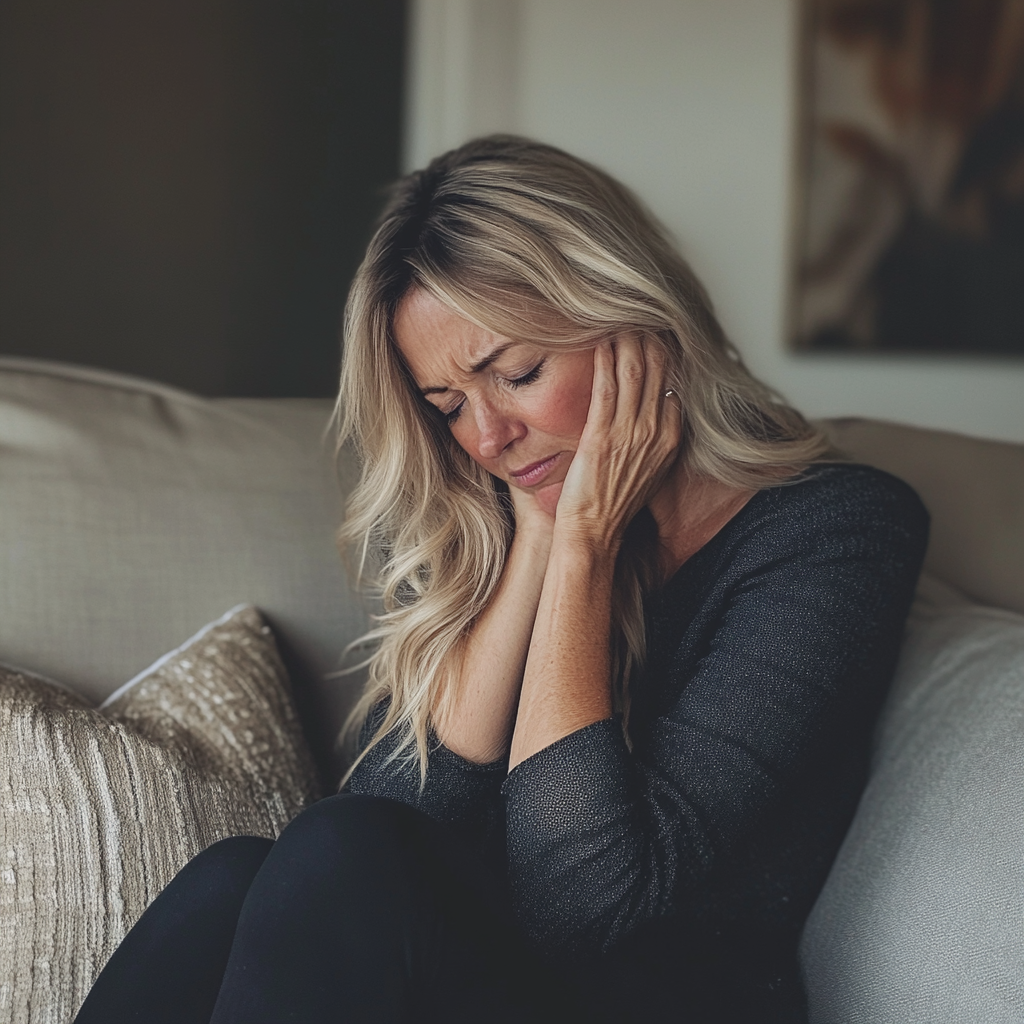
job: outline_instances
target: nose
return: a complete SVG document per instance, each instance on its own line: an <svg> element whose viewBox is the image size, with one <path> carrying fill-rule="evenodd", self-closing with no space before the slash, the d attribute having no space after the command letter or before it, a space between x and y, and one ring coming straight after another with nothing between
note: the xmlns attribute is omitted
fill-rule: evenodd
<svg viewBox="0 0 1024 1024"><path fill-rule="evenodd" d="M492 460L498 458L510 443L525 435L525 425L516 418L510 416L487 399L476 401L474 414L477 431L477 448L482 459Z"/></svg>

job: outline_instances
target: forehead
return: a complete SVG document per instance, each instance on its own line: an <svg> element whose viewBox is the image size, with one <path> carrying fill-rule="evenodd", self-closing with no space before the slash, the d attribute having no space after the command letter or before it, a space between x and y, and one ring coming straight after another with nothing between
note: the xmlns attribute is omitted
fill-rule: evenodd
<svg viewBox="0 0 1024 1024"><path fill-rule="evenodd" d="M422 288L413 288L402 300L395 315L394 332L396 342L408 366L420 387L447 385L471 373L471 367L493 353L496 349L509 344L510 339L487 330L461 316Z"/></svg>

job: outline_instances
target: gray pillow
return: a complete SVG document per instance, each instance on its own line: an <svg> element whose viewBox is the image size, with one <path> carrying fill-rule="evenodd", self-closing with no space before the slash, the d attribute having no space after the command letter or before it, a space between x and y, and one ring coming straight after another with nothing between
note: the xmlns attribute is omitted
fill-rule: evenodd
<svg viewBox="0 0 1024 1024"><path fill-rule="evenodd" d="M287 678L270 630L254 607L242 607L229 613L116 692L98 709L69 689L23 671L0 666L0 1022L70 1021L113 950L150 902L192 855L231 834L276 837L287 823L318 795L313 767L293 708Z"/></svg>
<svg viewBox="0 0 1024 1024"><path fill-rule="evenodd" d="M801 951L812 1021L822 1024L1019 1024L1024 1018L1024 616L953 600L926 581L912 616L893 689L880 724L872 775L853 824L804 932Z"/></svg>

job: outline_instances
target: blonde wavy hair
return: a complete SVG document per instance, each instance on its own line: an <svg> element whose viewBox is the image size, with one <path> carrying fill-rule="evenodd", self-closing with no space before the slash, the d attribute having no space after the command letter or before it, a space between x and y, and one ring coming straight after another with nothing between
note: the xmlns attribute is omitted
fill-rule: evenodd
<svg viewBox="0 0 1024 1024"><path fill-rule="evenodd" d="M503 570L516 524L506 485L482 469L455 443L441 413L420 395L394 339L394 319L402 298L418 286L481 328L549 350L586 347L620 332L636 332L668 352L667 384L680 396L683 421L682 459L689 471L738 487L759 489L778 485L799 469L832 455L824 434L749 374L715 317L708 295L658 223L630 191L597 168L553 147L509 135L476 139L443 155L396 183L350 290L344 318L344 354L337 414L339 447L350 444L361 462L361 477L349 500L338 544L351 557L360 579L377 587L383 610L362 643L372 645L367 686L348 724L353 729L383 700L388 707L369 745L399 729L396 755L417 766L424 781L433 734L430 721L443 719L453 697L453 666L469 630L492 598ZM616 569L612 645L615 704L628 713L629 682L643 665L646 646L643 599L656 586L655 525L646 509L629 526Z"/></svg>

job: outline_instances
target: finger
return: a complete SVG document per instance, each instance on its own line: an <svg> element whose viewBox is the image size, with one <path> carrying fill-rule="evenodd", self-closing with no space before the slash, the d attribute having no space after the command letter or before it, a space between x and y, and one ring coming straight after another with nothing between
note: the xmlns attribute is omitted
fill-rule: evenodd
<svg viewBox="0 0 1024 1024"><path fill-rule="evenodd" d="M635 423L641 412L645 391L646 370L644 349L635 333L618 335L615 344L615 367L618 390L617 416L626 426Z"/></svg>
<svg viewBox="0 0 1024 1024"><path fill-rule="evenodd" d="M667 387L665 379L667 362L665 351L661 345L649 338L644 348L647 372L645 377L643 402L644 407L651 410L656 422L666 399L665 392Z"/></svg>
<svg viewBox="0 0 1024 1024"><path fill-rule="evenodd" d="M615 356L610 342L602 342L594 348L594 373L590 405L588 413L587 424L596 429L607 429L614 420L618 396Z"/></svg>

